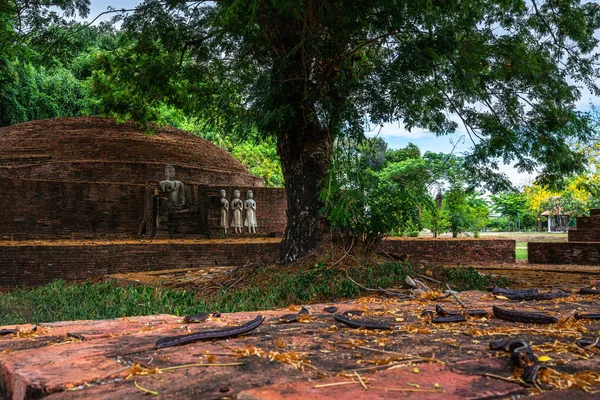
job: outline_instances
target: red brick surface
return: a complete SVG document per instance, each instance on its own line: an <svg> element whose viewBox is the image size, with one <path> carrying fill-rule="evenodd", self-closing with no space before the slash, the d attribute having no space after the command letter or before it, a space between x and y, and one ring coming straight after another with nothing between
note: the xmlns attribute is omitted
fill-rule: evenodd
<svg viewBox="0 0 600 400"><path fill-rule="evenodd" d="M600 209L591 209L589 218L585 216L577 217L577 228L568 231L568 243L528 243L528 262L536 264L570 264L593 265L600 265Z"/></svg>
<svg viewBox="0 0 600 400"><path fill-rule="evenodd" d="M600 242L600 228L596 228L594 229L572 229L568 231L568 242Z"/></svg>
<svg viewBox="0 0 600 400"><path fill-rule="evenodd" d="M600 227L600 215L592 215L588 217L586 216L577 217L577 220L576 225L578 230L585 229L595 229Z"/></svg>
<svg viewBox="0 0 600 400"><path fill-rule="evenodd" d="M380 243L380 249L385 253L400 259L417 262L444 263L489 262L514 262L516 241L510 240L466 239L446 239L390 238Z"/></svg>
<svg viewBox="0 0 600 400"><path fill-rule="evenodd" d="M116 273L211 266L215 265L230 266L259 261L274 262L279 252L279 239L261 238L245 233L239 236L233 233L229 239L199 239L179 241L166 239L153 241L149 240L88 241L65 241L37 244L31 241L12 242L0 240L0 287L31 286L42 285L55 279L76 280L93 278ZM383 242L380 249L390 256L416 263L425 262L444 264L476 262L514 262L514 240L402 240L390 239Z"/></svg>

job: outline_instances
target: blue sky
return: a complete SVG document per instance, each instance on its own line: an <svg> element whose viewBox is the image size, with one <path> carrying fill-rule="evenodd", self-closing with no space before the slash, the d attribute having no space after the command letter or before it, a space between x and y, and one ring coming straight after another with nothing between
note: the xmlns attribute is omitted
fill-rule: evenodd
<svg viewBox="0 0 600 400"><path fill-rule="evenodd" d="M409 143L413 143L419 147L423 152L427 151L438 152L450 152L453 148L451 141L455 143L459 142L455 149L456 153L468 152L472 144L467 137L466 140L460 140L461 136L465 135L464 129L459 123L459 128L454 135L437 137L432 133L426 130L420 129L414 129L410 132L405 129L398 123L385 124L381 131L378 127L372 131L367 133L368 137L378 135L385 140L390 148L399 148L404 147ZM88 20L91 20L111 6L118 9L123 8L127 9L134 8L141 0L91 0L91 11ZM521 174L509 165L501 165L500 169L509 176L513 183L517 185L528 184L534 176L526 174ZM583 110L589 109L590 105L600 106L600 98L594 96L586 89L575 83L575 84L581 88L582 95L577 104L578 109ZM600 32L596 32L597 38Z"/></svg>

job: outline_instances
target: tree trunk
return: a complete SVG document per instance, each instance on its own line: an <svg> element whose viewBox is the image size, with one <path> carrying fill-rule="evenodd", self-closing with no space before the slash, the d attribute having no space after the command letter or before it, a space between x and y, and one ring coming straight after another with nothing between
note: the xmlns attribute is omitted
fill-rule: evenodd
<svg viewBox="0 0 600 400"><path fill-rule="evenodd" d="M286 131L282 131L278 136L277 148L280 158L284 177L287 202L287 225L280 251L280 262L284 264L296 261L315 249L329 229L329 223L326 216L322 216L320 212L323 206L319 199L320 186L327 174L332 154L332 136L317 123L304 120L306 113L302 106L296 110L296 123Z"/></svg>

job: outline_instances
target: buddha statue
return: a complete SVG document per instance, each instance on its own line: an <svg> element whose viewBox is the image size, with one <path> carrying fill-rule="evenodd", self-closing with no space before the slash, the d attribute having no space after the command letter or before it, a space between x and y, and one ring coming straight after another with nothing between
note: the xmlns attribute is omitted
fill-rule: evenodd
<svg viewBox="0 0 600 400"><path fill-rule="evenodd" d="M184 184L182 182L174 180L175 173L175 169L169 162L165 169L165 174L166 180L160 182L159 185L160 189L167 194L167 197L169 201L169 208L172 209L178 210L182 209L185 205L186 201Z"/></svg>

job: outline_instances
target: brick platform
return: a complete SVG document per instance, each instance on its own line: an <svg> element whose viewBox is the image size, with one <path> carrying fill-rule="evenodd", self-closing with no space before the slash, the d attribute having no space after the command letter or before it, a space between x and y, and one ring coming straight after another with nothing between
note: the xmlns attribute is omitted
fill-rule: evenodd
<svg viewBox="0 0 600 400"><path fill-rule="evenodd" d="M593 265L600 265L600 209L591 209L589 218L587 216L577 217L577 228L568 231L568 243L552 243L548 242L536 243L528 242L528 262L534 264L570 264Z"/></svg>
<svg viewBox="0 0 600 400"><path fill-rule="evenodd" d="M96 278L115 273L221 265L225 266L240 265L259 261L274 262L278 254L280 239L261 239L255 238L251 241L233 239L229 240L141 241L103 242L69 241L54 243L39 244L24 242L0 242L0 288L4 289L19 286L34 286L46 284L54 279L77 280Z"/></svg>
<svg viewBox="0 0 600 400"><path fill-rule="evenodd" d="M598 332L599 322L588 321L552 327L514 323L493 318L481 319L469 317L467 322L455 324L432 324L420 316L422 310L434 308L436 303L429 299L407 301L370 297L336 304L340 312L358 309L364 313L362 317L390 323L394 329L383 331L347 328L322 309L333 304L310 305L311 315L304 323L280 323L280 317L299 309L224 314L200 324L184 324L181 316L163 315L124 318L109 320L42 323L35 334L27 334L32 325L18 326L23 334L0 337L0 397L17 400L46 397L52 399L149 399L149 395L138 388L155 391L160 398L264 400L287 399L331 400L336 399L498 399L529 396L536 390L502 380L511 376L510 358L503 352L490 350L488 343L513 335L531 342L536 356L547 355L551 360L545 364L561 372L598 371L598 365L592 351L586 351L573 344L582 332ZM469 307L490 310L493 304L520 309L548 308L547 313L564 318L575 312L599 312L598 306L590 296L574 295L562 302L547 301L525 304L496 299L484 292L464 292L459 294ZM264 323L256 330L236 338L198 342L178 347L155 349L154 345L159 338L235 326L253 319L258 315L266 317ZM554 398L583 398L587 394L581 390L558 391L549 389ZM443 299L445 309L455 310L459 307L453 299Z"/></svg>
<svg viewBox="0 0 600 400"><path fill-rule="evenodd" d="M403 238L389 238L380 243L380 249L384 254L388 254L396 258L413 262L446 263L450 264L476 262L487 262L508 263L515 262L516 240L478 239L435 239Z"/></svg>

